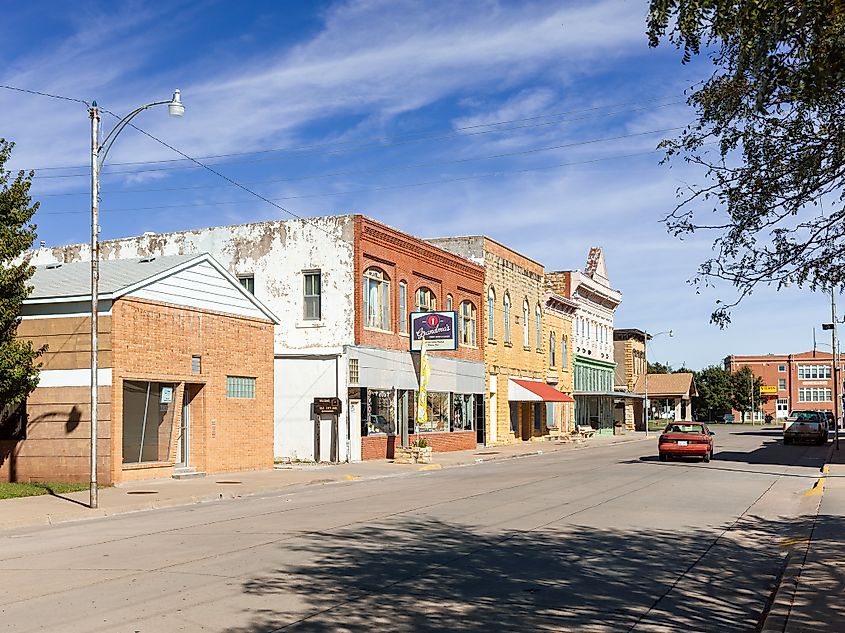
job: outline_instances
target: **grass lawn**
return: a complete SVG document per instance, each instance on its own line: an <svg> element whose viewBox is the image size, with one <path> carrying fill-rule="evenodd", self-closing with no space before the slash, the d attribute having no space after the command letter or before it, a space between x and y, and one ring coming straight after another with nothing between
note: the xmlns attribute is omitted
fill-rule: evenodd
<svg viewBox="0 0 845 633"><path fill-rule="evenodd" d="M19 497L34 496L49 494L59 494L85 490L89 489L89 484L69 483L51 483L47 482L33 483L4 483L0 482L0 499L6 499Z"/></svg>

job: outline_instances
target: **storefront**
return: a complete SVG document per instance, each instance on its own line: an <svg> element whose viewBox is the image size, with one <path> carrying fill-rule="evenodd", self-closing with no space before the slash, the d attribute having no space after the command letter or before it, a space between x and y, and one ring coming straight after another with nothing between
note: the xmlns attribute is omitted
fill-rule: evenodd
<svg viewBox="0 0 845 633"><path fill-rule="evenodd" d="M420 424L416 423L419 380L419 354L358 346L348 349L349 358L357 361L359 387L350 387L349 399L361 401L361 459L392 459L395 446L401 446L403 432L406 428L411 443L421 436L437 451L466 450L476 448L478 428L484 428L484 363L430 355L431 371L427 396L427 422Z"/></svg>

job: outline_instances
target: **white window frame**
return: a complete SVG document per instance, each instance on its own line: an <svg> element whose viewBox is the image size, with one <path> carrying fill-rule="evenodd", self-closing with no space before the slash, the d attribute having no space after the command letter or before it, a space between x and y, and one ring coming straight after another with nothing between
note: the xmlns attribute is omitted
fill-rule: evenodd
<svg viewBox="0 0 845 633"><path fill-rule="evenodd" d="M460 303L459 321L460 342L462 346L469 347L477 347L477 312L476 308L472 302L467 300Z"/></svg>
<svg viewBox="0 0 845 633"><path fill-rule="evenodd" d="M523 305L523 345L526 349L530 347L530 334L529 315L530 307L528 302L525 298Z"/></svg>
<svg viewBox="0 0 845 633"><path fill-rule="evenodd" d="M504 341L507 345L512 343L511 338L510 315L510 301L509 294L506 292L503 299L504 313Z"/></svg>
<svg viewBox="0 0 845 633"><path fill-rule="evenodd" d="M322 277L320 269L312 269L302 271L303 277L303 320L308 321L318 321L322 320ZM309 316L309 303L312 304L316 303L316 316ZM318 287L316 294L314 292L313 281L316 277ZM311 293L308 292L308 281L310 278L312 282Z"/></svg>
<svg viewBox="0 0 845 633"><path fill-rule="evenodd" d="M488 320L487 326L488 340L493 341L495 340L495 323L494 319L495 307L495 289L491 286L488 290L487 304L488 310L487 318Z"/></svg>
<svg viewBox="0 0 845 633"><path fill-rule="evenodd" d="M538 304L535 309L535 317L536 339L536 346L537 352L542 352L542 322L541 309Z"/></svg>
<svg viewBox="0 0 845 633"><path fill-rule="evenodd" d="M408 334L408 323L407 300L407 288L408 286L406 281L403 280L399 282L399 298L398 331L402 334Z"/></svg>
<svg viewBox="0 0 845 633"><path fill-rule="evenodd" d="M415 293L415 307L417 312L427 312L436 311L437 302L435 292L426 286L421 286Z"/></svg>
<svg viewBox="0 0 845 633"><path fill-rule="evenodd" d="M363 309L364 327L367 329L391 332L390 308L390 279L385 271L377 267L370 267L364 272L363 285ZM377 300L377 306L372 305L372 298ZM376 289L375 293L371 292L373 285Z"/></svg>
<svg viewBox="0 0 845 633"><path fill-rule="evenodd" d="M549 367L556 367L556 357L555 359L556 351L556 336L554 331L550 332L549 349Z"/></svg>

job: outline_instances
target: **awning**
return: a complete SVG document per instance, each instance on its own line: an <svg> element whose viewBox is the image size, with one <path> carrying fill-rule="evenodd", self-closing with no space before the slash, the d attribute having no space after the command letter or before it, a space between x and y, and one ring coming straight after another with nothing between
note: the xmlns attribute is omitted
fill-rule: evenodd
<svg viewBox="0 0 845 633"><path fill-rule="evenodd" d="M519 401L567 402L571 403L575 400L570 396L558 390L543 382L525 379L520 379L510 378L508 386L508 401Z"/></svg>

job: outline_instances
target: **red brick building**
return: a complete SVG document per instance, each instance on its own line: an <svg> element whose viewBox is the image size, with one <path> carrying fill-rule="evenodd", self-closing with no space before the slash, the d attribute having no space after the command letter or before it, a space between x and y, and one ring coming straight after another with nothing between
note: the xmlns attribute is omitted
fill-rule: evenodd
<svg viewBox="0 0 845 633"><path fill-rule="evenodd" d="M724 362L725 369L734 372L745 366L749 367L755 376L762 378L763 384L760 405L755 404L755 421L764 421L767 415L773 419L784 418L792 410L833 410L833 386L831 354L817 351L809 351L796 354L778 355L772 354L760 356L728 356ZM736 421L743 419L739 411L733 411Z"/></svg>
<svg viewBox="0 0 845 633"><path fill-rule="evenodd" d="M99 314L98 479L102 484L165 477L180 472L214 472L273 468L273 329L276 318L209 255L199 254L101 262ZM21 423L11 432L7 425L0 425L0 481L88 481L91 430L90 391L90 266L86 261L37 267L32 281L33 291L24 304L18 336L32 341L36 347L46 344L39 386L28 398Z"/></svg>
<svg viewBox="0 0 845 633"><path fill-rule="evenodd" d="M421 433L435 451L474 449L484 432L485 390L484 351L482 341L483 319L484 268L426 242L362 216L354 216L354 275L356 280L354 303L354 346L349 348L349 407L360 406L362 459L392 458L394 448L400 440L403 428L407 426L411 442ZM416 401L419 382L419 354L410 352L409 316L411 312L455 311L458 319L458 348L453 351L438 351L429 353L432 371L428 389L428 422L421 428L416 422Z"/></svg>

